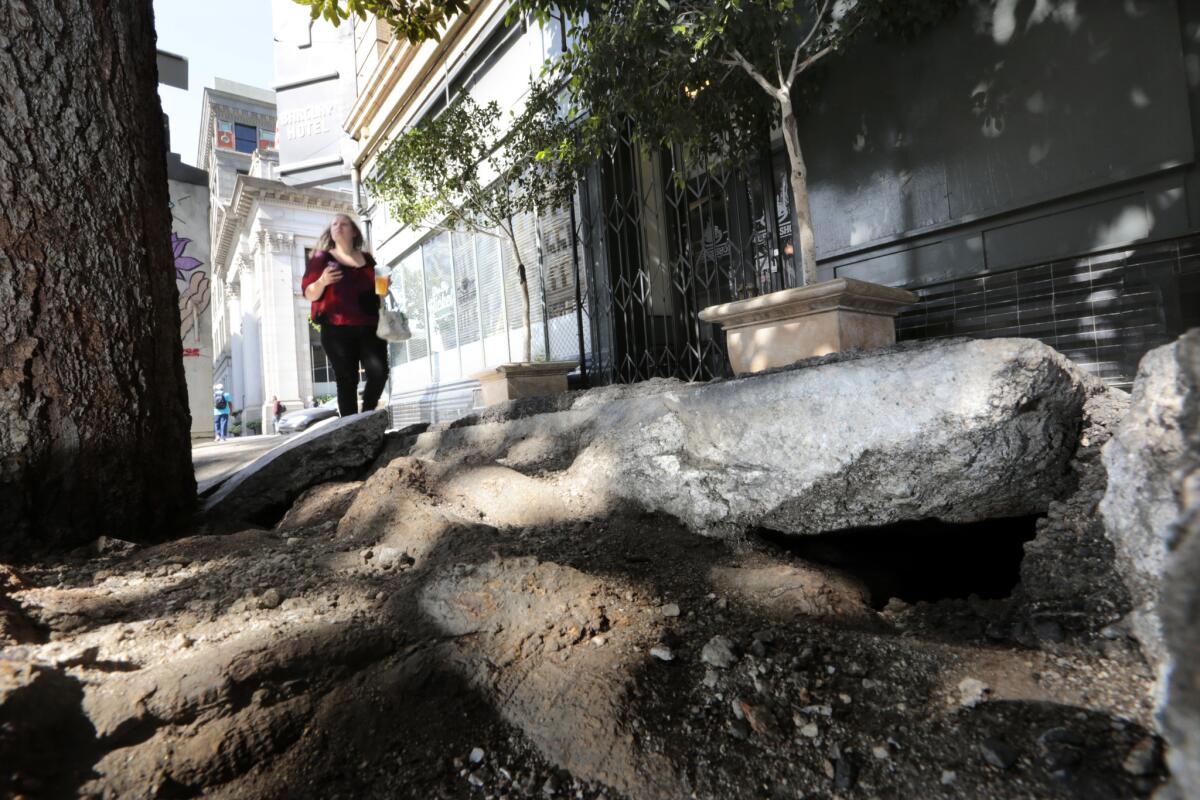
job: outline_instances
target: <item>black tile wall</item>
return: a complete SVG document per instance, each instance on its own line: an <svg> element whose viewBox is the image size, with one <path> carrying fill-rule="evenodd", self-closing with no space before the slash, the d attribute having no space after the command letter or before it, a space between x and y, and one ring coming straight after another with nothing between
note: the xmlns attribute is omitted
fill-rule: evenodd
<svg viewBox="0 0 1200 800"><path fill-rule="evenodd" d="M1147 351L1177 337L1196 315L1187 305L1190 296L1182 289L1200 275L1200 235L1181 239L1037 265L914 289L921 301L897 318L897 336L899 341L960 336L987 338L1018 336L1038 339L1057 349L1110 384L1126 388L1131 385L1140 359Z"/></svg>

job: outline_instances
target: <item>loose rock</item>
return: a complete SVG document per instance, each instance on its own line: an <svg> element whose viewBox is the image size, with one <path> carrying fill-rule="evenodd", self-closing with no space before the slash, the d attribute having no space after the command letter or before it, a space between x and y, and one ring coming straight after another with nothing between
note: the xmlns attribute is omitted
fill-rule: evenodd
<svg viewBox="0 0 1200 800"><path fill-rule="evenodd" d="M990 690L988 686L976 678L968 677L960 681L957 687L958 691L958 699L959 705L966 707L971 708L984 701Z"/></svg>
<svg viewBox="0 0 1200 800"><path fill-rule="evenodd" d="M563 406L548 413L424 433L418 439L412 454L422 458L485 458L531 469L568 462L577 485L603 488L622 501L669 514L697 532L727 536L757 525L794 536L928 518L962 522L1041 512L1066 487L1066 465L1074 447L1087 376L1057 351L1026 338L902 344L863 358L842 358L737 380L698 385L648 386L602 405L590 397L562 398ZM827 439L836 430L837 447L813 448L810 443ZM799 403L807 410L802 416L792 413Z"/></svg>
<svg viewBox="0 0 1200 800"><path fill-rule="evenodd" d="M778 722L770 709L764 705L750 703L742 699L740 706L746 720L755 733L766 738L776 738L780 733Z"/></svg>
<svg viewBox="0 0 1200 800"><path fill-rule="evenodd" d="M703 662L719 669L727 669L737 662L738 658L735 651L735 643L726 636L715 636L702 648L701 657Z"/></svg>
<svg viewBox="0 0 1200 800"><path fill-rule="evenodd" d="M662 645L656 645L650 649L650 655L662 661L668 662L674 660L674 655L670 647Z"/></svg>

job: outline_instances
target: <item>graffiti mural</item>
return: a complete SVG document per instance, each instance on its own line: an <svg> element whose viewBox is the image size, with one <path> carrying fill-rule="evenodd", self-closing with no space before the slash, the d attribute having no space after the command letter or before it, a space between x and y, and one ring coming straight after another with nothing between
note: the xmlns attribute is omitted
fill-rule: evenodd
<svg viewBox="0 0 1200 800"><path fill-rule="evenodd" d="M189 355L188 350L198 353L197 348L187 348L189 334L197 344L201 333L201 314L207 310L210 304L209 281L207 272L202 269L204 262L186 253L186 249L193 240L179 235L173 230L171 238L176 281L179 292L179 304L181 323L181 336L185 344L185 355ZM193 199L189 193L171 197L170 204L174 228L184 224L181 205Z"/></svg>
<svg viewBox="0 0 1200 800"><path fill-rule="evenodd" d="M189 334L199 335L200 327L199 319L201 313L208 309L210 303L209 290L209 280L206 273L198 268L203 267L203 262L184 253L191 240L172 233L172 245L177 284L180 293L181 337L186 340Z"/></svg>

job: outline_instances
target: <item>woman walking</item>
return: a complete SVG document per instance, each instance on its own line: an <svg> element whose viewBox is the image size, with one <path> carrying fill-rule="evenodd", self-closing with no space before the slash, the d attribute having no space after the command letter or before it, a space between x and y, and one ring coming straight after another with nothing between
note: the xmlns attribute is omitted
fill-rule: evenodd
<svg viewBox="0 0 1200 800"><path fill-rule="evenodd" d="M311 302L311 319L320 326L320 340L334 371L339 412L343 416L358 413L357 388L360 363L366 375L362 404L362 411L375 409L387 379L387 344L375 335L379 317L380 300L375 290L375 261L371 255L362 251L363 237L357 225L347 215L337 215L320 238L307 266L302 282L303 295Z"/></svg>

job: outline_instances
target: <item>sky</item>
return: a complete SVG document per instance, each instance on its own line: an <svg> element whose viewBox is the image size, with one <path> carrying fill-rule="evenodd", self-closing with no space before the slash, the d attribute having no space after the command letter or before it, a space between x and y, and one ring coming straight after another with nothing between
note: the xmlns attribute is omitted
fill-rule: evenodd
<svg viewBox="0 0 1200 800"><path fill-rule="evenodd" d="M159 93L164 111L170 118L171 150L181 155L183 162L195 166L203 90L212 87L215 76L267 89L273 86L273 70L271 0L153 0L158 48L184 57L189 61L188 91L160 85Z"/></svg>

